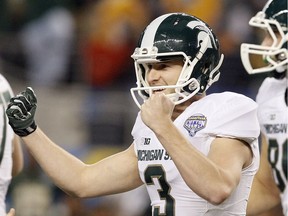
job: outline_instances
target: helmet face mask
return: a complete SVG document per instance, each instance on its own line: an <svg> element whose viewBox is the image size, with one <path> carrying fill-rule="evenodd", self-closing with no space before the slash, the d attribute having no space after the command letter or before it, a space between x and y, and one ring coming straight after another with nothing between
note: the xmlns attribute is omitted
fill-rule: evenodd
<svg viewBox="0 0 288 216"><path fill-rule="evenodd" d="M283 3L286 1L280 0L272 0L267 3L262 11L258 12L255 16L250 19L249 24L250 26L259 28L265 31L271 42L269 45L265 44L260 45L244 43L241 46L241 57L243 65L249 74L255 74L259 73L275 71L279 73L287 72L288 62L288 37L287 20L283 19L283 17L288 16L287 3L286 4L286 11Z"/></svg>
<svg viewBox="0 0 288 216"><path fill-rule="evenodd" d="M134 100L138 107L142 106L138 99L147 100L155 89L174 89L175 93L167 95L176 105L186 101L198 93L204 93L212 83L218 80L220 73L218 69L222 63L223 55L220 56L218 40L207 25L203 22L195 17L185 14L174 13L170 14L166 14L156 19L149 24L144 31L139 41L139 45L131 56L134 60L137 83L135 88L131 88L131 93ZM175 85L161 86L149 86L147 79L147 74L149 70L149 64L176 60L174 59L183 60L183 68ZM140 98L136 96L137 92Z"/></svg>

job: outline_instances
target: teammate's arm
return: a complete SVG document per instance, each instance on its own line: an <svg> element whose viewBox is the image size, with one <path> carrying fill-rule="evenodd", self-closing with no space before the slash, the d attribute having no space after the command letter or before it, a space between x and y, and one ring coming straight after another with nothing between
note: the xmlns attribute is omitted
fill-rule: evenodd
<svg viewBox="0 0 288 216"><path fill-rule="evenodd" d="M13 208L11 208L9 212L8 211L7 216L15 216L15 209Z"/></svg>
<svg viewBox="0 0 288 216"><path fill-rule="evenodd" d="M272 174L272 170L268 160L268 145L264 136L262 136L261 149L260 166L258 171L254 178L249 198L248 202L247 211L247 215L251 216L266 212L270 210L275 207L281 203L279 190L276 185Z"/></svg>

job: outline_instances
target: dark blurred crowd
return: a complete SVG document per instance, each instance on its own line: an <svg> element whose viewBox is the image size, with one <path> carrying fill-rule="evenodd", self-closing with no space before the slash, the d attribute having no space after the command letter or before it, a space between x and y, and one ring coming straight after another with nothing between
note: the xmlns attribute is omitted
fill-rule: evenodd
<svg viewBox="0 0 288 216"><path fill-rule="evenodd" d="M173 12L185 12L199 17L210 25L220 41L222 51L225 57L221 72L220 80L210 88L208 92L231 91L242 93L254 99L261 76L248 77L240 60L240 43L257 40L257 34L248 24L249 19L262 8L266 0L240 0L236 1L226 0L115 0L0 0L0 65L1 71L11 83L15 91L30 86L36 89L36 93L44 95L45 102L40 102L47 107L39 108L38 118L41 125L55 135L55 139L60 139L56 134L63 136L60 142L73 153L84 160L94 162L113 153L130 144L130 133L137 110L130 97L129 89L135 86L135 75L133 62L130 57L137 43L138 38L146 25L154 18L164 13ZM8 202L15 207L18 216L52 216L56 215L67 216L141 216L150 215L149 208L149 201L145 190L140 189L130 193L94 199L80 200L68 197L61 191L53 186L26 151L25 171L11 185ZM59 122L49 123L49 115L59 115ZM73 124L77 126L71 129Z"/></svg>

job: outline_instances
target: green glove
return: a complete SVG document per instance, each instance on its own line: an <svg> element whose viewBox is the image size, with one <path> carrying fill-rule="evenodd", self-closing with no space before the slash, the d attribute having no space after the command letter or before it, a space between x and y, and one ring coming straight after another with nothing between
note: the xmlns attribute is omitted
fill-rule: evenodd
<svg viewBox="0 0 288 216"><path fill-rule="evenodd" d="M15 133L20 136L26 136L32 133L36 130L37 126L35 123L34 118L36 110L37 104L37 99L35 94L32 88L31 87L27 87L25 91L22 92L14 97L11 98L7 108L6 113L8 117L10 126L11 126Z"/></svg>

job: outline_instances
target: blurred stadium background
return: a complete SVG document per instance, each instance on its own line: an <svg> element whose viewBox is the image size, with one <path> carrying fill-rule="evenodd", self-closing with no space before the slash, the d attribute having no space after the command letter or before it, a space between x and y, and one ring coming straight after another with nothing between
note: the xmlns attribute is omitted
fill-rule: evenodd
<svg viewBox="0 0 288 216"><path fill-rule="evenodd" d="M199 17L210 25L218 37L225 57L220 80L210 88L208 92L231 91L242 93L254 99L263 76L259 75L248 77L240 61L239 49L241 42L258 41L258 35L248 24L249 19L263 6L266 0L241 0L235 1L223 0L101 0L0 0L0 72L6 76L16 93L29 86L33 87L39 99L39 108L36 116L38 124L54 141L84 161L91 163L127 147L132 141L130 133L138 110L129 93L129 89L135 85L135 75L133 63L130 56L144 27L154 18L164 13L173 12L185 12ZM8 207L14 206L18 216L150 216L149 200L144 188L127 193L99 198L81 200L71 198L55 187L25 149L25 165L24 172L12 182L8 195Z"/></svg>

